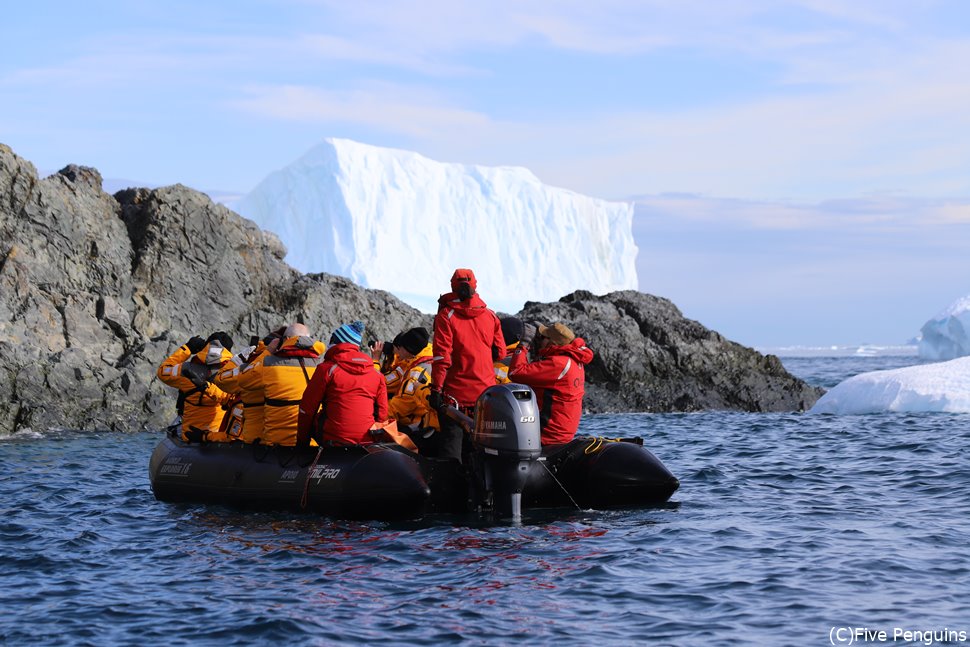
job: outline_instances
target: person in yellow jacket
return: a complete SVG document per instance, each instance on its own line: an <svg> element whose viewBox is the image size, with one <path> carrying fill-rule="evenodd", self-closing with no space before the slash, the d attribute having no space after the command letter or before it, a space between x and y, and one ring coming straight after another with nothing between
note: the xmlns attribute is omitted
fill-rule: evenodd
<svg viewBox="0 0 970 647"><path fill-rule="evenodd" d="M178 430L183 441L195 441L224 442L230 439L218 431L224 415L223 405L229 401L230 395L213 384L205 382L205 378L231 357L231 353L223 344L227 342L231 349L232 341L225 333L214 333L208 341L196 336L180 347L160 364L157 373L160 381L179 390L179 415ZM201 381L195 376L203 375ZM187 376L193 373L193 380Z"/></svg>
<svg viewBox="0 0 970 647"><path fill-rule="evenodd" d="M399 344L402 332L392 342L378 341L371 343L370 352L373 359L375 368L384 375L387 392L387 396L389 401L400 392L404 381L405 370L404 366L405 362L398 353Z"/></svg>
<svg viewBox="0 0 970 647"><path fill-rule="evenodd" d="M264 399L263 412L263 428L259 435L252 437L247 432L246 441L289 446L295 445L299 407L304 391L318 364L322 363L325 347L321 342L313 340L306 325L297 323L286 327L283 339L275 351L267 353L240 372L237 384L244 391L262 391Z"/></svg>
<svg viewBox="0 0 970 647"><path fill-rule="evenodd" d="M535 337L536 331L535 325L525 323L515 317L506 317L499 320L506 343L507 353L505 357L493 363L497 384L506 384L512 382L508 377L510 362L514 352L522 343L529 343Z"/></svg>
<svg viewBox="0 0 970 647"><path fill-rule="evenodd" d="M405 331L395 339L395 352L402 360L403 377L400 391L394 398L389 400L389 417L397 421L399 429L406 432L420 449L426 443L426 438L439 428L437 414L428 403L431 381L431 367L433 355L429 332L423 326Z"/></svg>
<svg viewBox="0 0 970 647"><path fill-rule="evenodd" d="M264 423L264 408L265 400L262 384L249 388L243 388L239 379L241 374L252 369L253 365L266 355L276 350L283 338L286 328L282 326L248 348L246 352L235 355L214 378L213 382L225 391L236 395L239 400L231 414L234 414L236 409L241 409L241 421L233 421L228 427L227 433L230 438L249 443L262 435Z"/></svg>

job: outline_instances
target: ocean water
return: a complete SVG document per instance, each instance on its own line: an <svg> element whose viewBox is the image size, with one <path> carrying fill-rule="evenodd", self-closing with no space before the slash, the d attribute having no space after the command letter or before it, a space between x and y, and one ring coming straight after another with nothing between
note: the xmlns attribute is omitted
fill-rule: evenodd
<svg viewBox="0 0 970 647"><path fill-rule="evenodd" d="M310 515L241 512L225 507L157 502L148 487L147 462L159 433L49 433L0 439L0 644L111 645L387 644L814 645L859 643L932 644L970 638L970 477L970 416L947 414L896 414L857 416L708 412L693 414L588 416L581 431L604 435L640 435L683 484L667 505L648 509L528 511L523 525L490 525L472 518L445 517L405 523L345 522ZM915 356L783 357L790 370L813 383L828 386L857 372L916 363Z"/></svg>

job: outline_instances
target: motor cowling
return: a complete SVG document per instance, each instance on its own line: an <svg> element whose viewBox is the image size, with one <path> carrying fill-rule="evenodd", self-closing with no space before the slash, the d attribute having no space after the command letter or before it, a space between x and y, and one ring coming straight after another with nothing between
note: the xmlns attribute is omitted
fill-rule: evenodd
<svg viewBox="0 0 970 647"><path fill-rule="evenodd" d="M541 451L539 415L536 398L531 388L518 384L504 384L490 387L480 397L477 404L472 439L476 477L482 502L503 516L511 516L513 520L521 519L521 495L532 464L540 457Z"/></svg>
<svg viewBox="0 0 970 647"><path fill-rule="evenodd" d="M503 384L490 387L483 392L477 403L472 440L475 447L490 455L513 458L538 458L541 451L539 414L535 395L530 387L519 384Z"/></svg>

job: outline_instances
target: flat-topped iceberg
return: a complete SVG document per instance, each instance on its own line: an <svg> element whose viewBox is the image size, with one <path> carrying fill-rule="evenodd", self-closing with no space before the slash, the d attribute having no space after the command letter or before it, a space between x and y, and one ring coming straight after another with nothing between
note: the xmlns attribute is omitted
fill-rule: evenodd
<svg viewBox="0 0 970 647"><path fill-rule="evenodd" d="M831 389L816 402L809 413L863 414L887 412L950 412L963 413L970 412L970 356L948 361L859 374L843 381Z"/></svg>
<svg viewBox="0 0 970 647"><path fill-rule="evenodd" d="M435 162L413 152L376 147L340 139L328 139L282 170L273 173L233 206L238 212L278 235L288 249L287 262L300 271L343 275L362 286L386 290L425 312L435 312L437 296L449 290L449 278L457 266L474 269L483 299L494 309L517 312L526 300L551 301L580 288L599 294L638 287L635 263L637 248L632 235L633 203L611 202L544 185L528 169L513 167L487 167Z"/></svg>

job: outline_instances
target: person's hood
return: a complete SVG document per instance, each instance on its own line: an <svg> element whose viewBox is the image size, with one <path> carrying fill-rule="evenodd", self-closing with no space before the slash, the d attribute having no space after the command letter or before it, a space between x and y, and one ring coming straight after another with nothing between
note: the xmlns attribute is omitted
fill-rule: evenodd
<svg viewBox="0 0 970 647"><path fill-rule="evenodd" d="M473 292L477 290L477 280L472 269L460 268L455 270L450 280L451 288L453 292L457 292L460 284L463 282L467 282Z"/></svg>
<svg viewBox="0 0 970 647"><path fill-rule="evenodd" d="M308 357L315 358L319 356L322 349L321 344L306 336L294 336L284 340L274 354L275 355L285 357Z"/></svg>
<svg viewBox="0 0 970 647"><path fill-rule="evenodd" d="M589 364L593 358L593 351L587 347L584 340L579 337L575 337L569 344L561 345L551 345L544 348L539 351L539 355L544 357L549 356L563 355L569 357L582 364Z"/></svg>
<svg viewBox="0 0 970 647"><path fill-rule="evenodd" d="M374 371L374 361L372 357L364 353L354 344L348 342L333 345L326 352L324 356L325 361L333 361L342 368L353 374L363 374L368 371Z"/></svg>
<svg viewBox="0 0 970 647"><path fill-rule="evenodd" d="M212 367L218 368L233 357L232 353L217 342L210 342L192 357L200 363Z"/></svg>
<svg viewBox="0 0 970 647"><path fill-rule="evenodd" d="M473 294L468 300L463 301L453 292L442 295L438 299L439 307L439 312L443 309L452 309L457 316L467 319L471 319L480 316L488 311L487 305L477 294Z"/></svg>

